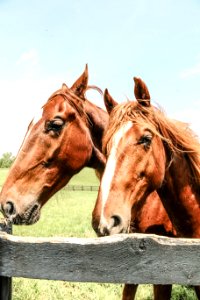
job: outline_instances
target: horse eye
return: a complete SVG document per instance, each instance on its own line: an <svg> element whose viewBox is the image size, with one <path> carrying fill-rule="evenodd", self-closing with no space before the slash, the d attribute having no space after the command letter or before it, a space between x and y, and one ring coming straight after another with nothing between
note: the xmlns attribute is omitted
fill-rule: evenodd
<svg viewBox="0 0 200 300"><path fill-rule="evenodd" d="M152 136L150 135L143 135L140 139L138 143L138 144L142 144L146 147L149 147L151 143L152 139Z"/></svg>
<svg viewBox="0 0 200 300"><path fill-rule="evenodd" d="M64 121L60 118L56 118L52 120L46 122L45 127L45 132L53 131L54 132L59 133L63 127L64 125Z"/></svg>

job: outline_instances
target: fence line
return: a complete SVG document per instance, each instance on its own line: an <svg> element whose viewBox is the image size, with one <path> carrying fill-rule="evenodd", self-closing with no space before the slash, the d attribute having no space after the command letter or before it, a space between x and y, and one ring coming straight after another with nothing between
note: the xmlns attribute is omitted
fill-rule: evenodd
<svg viewBox="0 0 200 300"><path fill-rule="evenodd" d="M1 272L0 275L0 300L12 300L12 277L9 277L1 276ZM4 222L0 222L0 235L2 231L3 232L7 234L12 234L12 226L7 226ZM0 255L0 257L0 265L1 267L1 262L2 260ZM0 247L1 245L1 237L0 239Z"/></svg>
<svg viewBox="0 0 200 300"><path fill-rule="evenodd" d="M177 283L181 284L194 285L200 284L200 239L176 239L142 234L118 235L109 237L97 238L63 238L59 237L51 238L38 238L13 236L5 233L0 233L0 275L8 277L22 277L83 282L137 283L168 284Z"/></svg>
<svg viewBox="0 0 200 300"><path fill-rule="evenodd" d="M100 186L84 185L65 185L67 186L63 187L63 189L71 191L98 191L99 187ZM2 188L1 184L0 187L1 188Z"/></svg>
<svg viewBox="0 0 200 300"><path fill-rule="evenodd" d="M171 284L200 285L200 239L169 238L150 234L122 234L109 237L95 238L64 238L60 237L48 238L38 238L13 236L4 232L0 232L0 299L8 300L12 299L7 289L11 289L11 277L18 277L69 281L78 282L122 283L148 284Z"/></svg>
<svg viewBox="0 0 200 300"><path fill-rule="evenodd" d="M100 186L91 186L87 185L89 186L81 185L68 185L63 188L70 191L98 191L99 187Z"/></svg>

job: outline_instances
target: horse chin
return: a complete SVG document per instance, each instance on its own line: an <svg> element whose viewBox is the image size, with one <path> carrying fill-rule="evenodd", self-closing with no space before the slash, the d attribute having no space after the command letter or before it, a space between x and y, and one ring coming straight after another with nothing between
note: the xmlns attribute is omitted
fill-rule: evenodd
<svg viewBox="0 0 200 300"><path fill-rule="evenodd" d="M124 234L129 232L128 228L121 228L117 229L113 228L110 232L109 236L110 235L119 234L123 234L124 232Z"/></svg>
<svg viewBox="0 0 200 300"><path fill-rule="evenodd" d="M7 222L8 222L15 225L31 225L36 223L40 218L40 207L38 204L34 204L34 205L30 207L22 214L18 214L11 216L8 219L7 217Z"/></svg>
<svg viewBox="0 0 200 300"><path fill-rule="evenodd" d="M128 228L126 229L124 228L120 230L118 229L114 229L110 230L104 229L105 230L100 229L97 231L96 232L98 237L109 236L117 234L121 234L125 233L124 234L129 232Z"/></svg>

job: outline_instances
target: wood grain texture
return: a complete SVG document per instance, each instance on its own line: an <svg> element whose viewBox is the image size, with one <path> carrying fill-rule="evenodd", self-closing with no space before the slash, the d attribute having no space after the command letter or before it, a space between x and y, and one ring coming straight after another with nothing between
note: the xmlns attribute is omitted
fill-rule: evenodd
<svg viewBox="0 0 200 300"><path fill-rule="evenodd" d="M148 235L139 234L119 235L109 237L97 238L42 238L20 237L13 236L5 233L0 233L0 275L8 277L22 277L80 282L136 283L169 284L177 283L181 284L194 285L200 284L200 239L177 239Z"/></svg>
<svg viewBox="0 0 200 300"><path fill-rule="evenodd" d="M5 300L11 300L12 298L12 278L10 277L0 276L0 299ZM12 226L4 223L5 222L0 222L0 231L2 231L6 232L10 234L12 233ZM1 257L0 260L1 262Z"/></svg>
<svg viewBox="0 0 200 300"><path fill-rule="evenodd" d="M0 299L3 300L11 300L12 298L12 278L0 276Z"/></svg>

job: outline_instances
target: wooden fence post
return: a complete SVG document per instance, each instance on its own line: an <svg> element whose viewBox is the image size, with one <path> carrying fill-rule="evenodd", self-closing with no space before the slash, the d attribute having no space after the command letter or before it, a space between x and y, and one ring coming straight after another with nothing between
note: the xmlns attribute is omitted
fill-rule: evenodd
<svg viewBox="0 0 200 300"><path fill-rule="evenodd" d="M12 298L12 278L10 277L0 276L0 300L11 300ZM0 231L2 231L6 232L10 234L12 233L12 225L8 224L8 225L2 222L0 222Z"/></svg>

